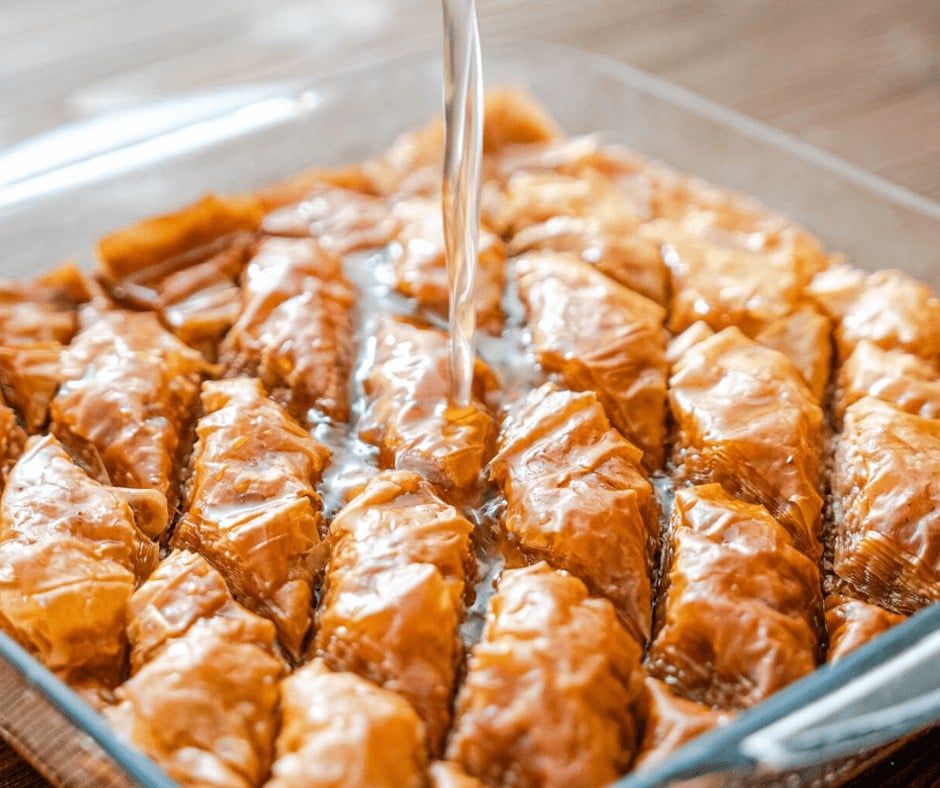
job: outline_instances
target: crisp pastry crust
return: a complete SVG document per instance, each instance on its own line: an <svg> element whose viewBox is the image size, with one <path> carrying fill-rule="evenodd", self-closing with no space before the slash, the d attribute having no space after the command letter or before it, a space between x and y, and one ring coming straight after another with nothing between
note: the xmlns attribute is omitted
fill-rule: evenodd
<svg viewBox="0 0 940 788"><path fill-rule="evenodd" d="M303 238L312 237L325 250L340 255L382 247L393 239L399 227L399 221L382 198L360 191L324 184L317 184L305 196L301 202L280 208L266 215L261 226L263 232L271 235Z"/></svg>
<svg viewBox="0 0 940 788"><path fill-rule="evenodd" d="M823 419L822 411L801 377L785 356L745 337L737 328L729 328L692 346L673 367L668 399L678 432L674 458L682 477L697 483L716 482L747 501L763 504L792 534L796 547L818 560L822 552L820 515L823 502L819 493Z"/></svg>
<svg viewBox="0 0 940 788"><path fill-rule="evenodd" d="M837 419L841 420L849 406L867 395L888 403L905 412L931 419L940 419L940 371L932 364L915 355L894 350L884 350L868 340L860 340L839 371L833 407Z"/></svg>
<svg viewBox="0 0 940 788"><path fill-rule="evenodd" d="M61 357L62 384L50 406L51 431L102 480L116 485L156 491L166 498L168 512L175 512L179 497L180 466L189 449L189 439L202 375L211 370L201 356L163 328L153 313L86 309L82 314L83 328ZM163 533L148 533L152 537L161 537Z"/></svg>
<svg viewBox="0 0 940 788"><path fill-rule="evenodd" d="M766 325L753 337L760 343L785 355L802 375L803 379L818 402L823 403L830 378L832 361L832 348L830 340L832 333L832 321L807 303L790 314Z"/></svg>
<svg viewBox="0 0 940 788"><path fill-rule="evenodd" d="M411 705L398 694L384 689L353 673L330 671L321 660L314 660L282 681L281 725L276 744L276 756L266 788L424 788L427 784L427 760L423 725Z"/></svg>
<svg viewBox="0 0 940 788"><path fill-rule="evenodd" d="M124 631L127 603L135 588L157 565L158 549L138 528L134 513L121 491L96 482L74 463L54 436L34 437L9 476L0 505L0 628L13 637L52 671L73 685L90 681L112 688L121 678L126 647Z"/></svg>
<svg viewBox="0 0 940 788"><path fill-rule="evenodd" d="M668 684L648 676L645 681L645 717L643 734L633 769L649 768L668 760L669 755L694 738L730 721L734 717L730 712L717 711L707 706L681 697L671 690Z"/></svg>
<svg viewBox="0 0 940 788"><path fill-rule="evenodd" d="M665 591L657 633L649 649L648 666L652 675L669 683L679 694L693 701L723 709L747 708L815 669L820 646L819 627L822 610L820 576L816 563L796 549L791 534L761 506L732 499L717 483L677 490L666 549Z"/></svg>
<svg viewBox="0 0 940 788"><path fill-rule="evenodd" d="M558 373L566 385L574 390L596 392L612 423L644 452L644 464L651 470L662 466L665 431L666 377L664 311L659 305L622 286L574 256L559 253L539 252L525 255L514 262L520 296L526 309L534 347L540 363L547 371Z"/></svg>
<svg viewBox="0 0 940 788"><path fill-rule="evenodd" d="M93 286L74 263L66 263L30 282L0 280L0 342L3 346L47 342L68 343L78 328L77 309L93 297Z"/></svg>
<svg viewBox="0 0 940 788"><path fill-rule="evenodd" d="M392 251L395 286L403 294L416 300L419 305L446 319L449 309L449 281L446 263L441 205L440 199L413 198L396 202L393 213L401 222L396 245ZM504 320L501 301L505 285L505 250L502 241L484 227L479 232L475 295L476 301L477 323L480 329L497 336L501 333Z"/></svg>
<svg viewBox="0 0 940 788"><path fill-rule="evenodd" d="M499 484L507 503L504 526L509 536L527 551L582 579L592 590L610 598L632 634L642 645L650 636L651 577L658 534L658 516L652 490L640 463L642 452L613 429L594 393L571 393L545 383L511 411L500 434L498 450L490 464L490 476Z"/></svg>
<svg viewBox="0 0 940 788"><path fill-rule="evenodd" d="M835 662L889 629L904 621L906 617L887 610L879 606L838 594L831 594L826 599L825 621L829 637L828 662Z"/></svg>
<svg viewBox="0 0 940 788"><path fill-rule="evenodd" d="M484 363L476 361L471 405L457 414L449 406L449 341L446 332L417 326L401 319L383 318L376 328L372 358L366 367L363 383L366 406L359 423L359 434L363 440L379 447L379 460L383 467L419 472L446 493L459 496L472 493L479 484L482 467L491 454L496 431L493 419L484 404L497 387L495 376Z"/></svg>
<svg viewBox="0 0 940 788"><path fill-rule="evenodd" d="M171 778L187 785L258 786L270 769L277 723L278 683L284 668L273 652L274 625L234 603L221 576L200 555L178 550L167 557L131 599L127 607L132 675L116 692L117 702L104 713L118 732L163 767Z"/></svg>
<svg viewBox="0 0 940 788"><path fill-rule="evenodd" d="M198 423L191 475L186 485L182 518L174 530L173 547L199 552L222 573L237 600L251 610L274 621L280 643L295 662L301 659L303 641L311 622L314 576L326 561L325 549L320 543L322 501L315 489L329 460L329 450L304 431L281 407L268 398L260 382L249 378L207 382L202 389L203 416Z"/></svg>
<svg viewBox="0 0 940 788"><path fill-rule="evenodd" d="M6 401L17 411L29 433L39 432L47 423L49 406L62 380L60 365L62 347L58 342L49 341L7 346L0 346L0 388Z"/></svg>
<svg viewBox="0 0 940 788"><path fill-rule="evenodd" d="M438 497L432 486L416 473L391 471L380 474L336 516L331 525L332 554L318 617L315 650L334 669L352 671L402 695L414 706L425 725L430 753L438 752L450 719L450 704L462 650L458 629L463 617L468 568L471 564L470 535L474 527L458 510Z"/></svg>
<svg viewBox="0 0 940 788"><path fill-rule="evenodd" d="M835 335L839 358L843 362L861 340L867 340L886 350L897 350L919 356L934 364L940 363L940 300L928 286L899 271L891 270L869 273L846 266L837 266L817 274L807 291L837 323Z"/></svg>
<svg viewBox="0 0 940 788"><path fill-rule="evenodd" d="M471 649L467 677L457 699L454 726L448 742L447 757L487 785L598 786L614 781L632 761L637 741L636 704L642 691L641 648L622 626L609 601L589 597L584 584L570 575L540 563L527 568L504 571L488 608L482 640Z"/></svg>
<svg viewBox="0 0 940 788"><path fill-rule="evenodd" d="M337 421L346 421L349 416L349 381L354 353L354 331L350 312L355 299L355 290L342 271L339 258L308 239L270 238L262 242L245 272L239 316L223 343L220 354L228 376L257 376L271 395L301 421L312 420L311 409Z"/></svg>
<svg viewBox="0 0 940 788"><path fill-rule="evenodd" d="M869 396L854 403L845 412L843 431L838 440L832 477L832 489L837 513L833 543L833 570L864 599L898 613L910 614L940 598L940 489L936 481L940 472L940 421L909 414Z"/></svg>

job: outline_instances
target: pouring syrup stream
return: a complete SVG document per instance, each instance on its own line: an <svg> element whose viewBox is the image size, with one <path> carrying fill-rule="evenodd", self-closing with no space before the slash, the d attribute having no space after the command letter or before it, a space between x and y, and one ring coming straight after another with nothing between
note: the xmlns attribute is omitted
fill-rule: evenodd
<svg viewBox="0 0 940 788"><path fill-rule="evenodd" d="M444 133L445 145L442 190L442 212L446 260L450 290L449 297L450 359L450 407L459 411L468 407L471 401L475 351L474 334L476 325L475 290L479 225L479 208L483 131L483 84L479 34L474 0L443 0L444 40Z"/></svg>

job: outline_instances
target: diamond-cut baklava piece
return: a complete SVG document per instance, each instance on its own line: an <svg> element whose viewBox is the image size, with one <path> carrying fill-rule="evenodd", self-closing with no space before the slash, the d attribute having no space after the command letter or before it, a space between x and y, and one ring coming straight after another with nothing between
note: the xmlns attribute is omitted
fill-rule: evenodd
<svg viewBox="0 0 940 788"><path fill-rule="evenodd" d="M271 779L266 784L267 788L424 788L427 784L427 760L423 725L411 705L400 696L352 673L331 671L319 660L314 660L281 682L281 721Z"/></svg>
<svg viewBox="0 0 940 788"><path fill-rule="evenodd" d="M801 376L785 356L745 337L737 328L729 328L690 347L674 366L668 398L678 431L674 454L681 476L698 483L719 482L733 494L763 505L792 533L797 548L816 558L821 554L820 515L823 501L819 493L823 413Z"/></svg>
<svg viewBox="0 0 940 788"><path fill-rule="evenodd" d="M879 606L841 595L834 594L827 597L825 619L829 638L828 661L835 662L861 646L905 620L905 616L891 612Z"/></svg>
<svg viewBox="0 0 940 788"><path fill-rule="evenodd" d="M612 428L594 393L571 393L546 383L511 411L499 438L498 450L490 465L490 475L498 482L507 502L505 530L523 549L582 579L591 589L610 598L637 641L644 644L650 635L651 574L659 523L651 486L640 464L642 453Z"/></svg>
<svg viewBox="0 0 940 788"><path fill-rule="evenodd" d="M233 600L221 576L202 557L185 551L171 553L133 596L127 607L129 641L131 646L131 677L116 691L117 703L104 712L117 731L161 766L171 778L183 784L248 788L259 785L269 772L277 727L278 685L284 668L273 652L274 624L245 610Z"/></svg>
<svg viewBox="0 0 940 788"><path fill-rule="evenodd" d="M61 372L63 382L50 406L51 430L92 472L118 486L153 490L165 496L171 517L179 498L180 466L189 450L189 440L202 375L210 370L203 357L163 328L155 314L117 310L102 312L89 309L82 313L82 330L62 355ZM149 533L152 538L163 534Z"/></svg>
<svg viewBox="0 0 940 788"><path fill-rule="evenodd" d="M281 208L267 215L262 222L262 230L272 235L295 237L313 237L323 249L341 255L384 246L392 240L399 227L399 221L390 211L384 199L366 193L320 183L299 203Z"/></svg>
<svg viewBox="0 0 940 788"><path fill-rule="evenodd" d="M137 583L148 575L157 562L157 547L138 528L133 511L122 492L98 483L77 467L54 436L32 437L27 449L9 475L0 506L0 627L40 660L49 669L72 683L97 682L112 687L119 681L124 665L126 605Z"/></svg>
<svg viewBox="0 0 940 788"><path fill-rule="evenodd" d="M185 487L184 515L174 530L173 546L201 552L224 575L238 602L275 622L280 643L293 659L300 660L302 642L310 624L312 609L312 587L315 574L325 561L325 550L319 545L322 502L316 489L330 452L305 432L283 408L267 398L259 380L236 379L204 383L202 394L204 416L198 421L191 476Z"/></svg>
<svg viewBox="0 0 940 788"><path fill-rule="evenodd" d="M229 376L247 375L260 378L270 395L301 421L315 419L310 410L317 411L336 421L346 421L349 416L349 380L354 354L354 330L350 313L355 299L355 291L342 272L339 258L308 239L270 238L262 242L244 274L241 309L238 318L222 345L220 356Z"/></svg>
<svg viewBox="0 0 940 788"><path fill-rule="evenodd" d="M940 419L940 371L930 363L917 356L899 351L884 350L868 340L861 340L839 370L836 393L833 406L836 416L841 419L847 407L865 396L870 396L891 404L901 410L925 418Z"/></svg>
<svg viewBox="0 0 940 788"><path fill-rule="evenodd" d="M32 281L24 282L5 280L0 281L0 345L14 345L47 342L67 343L78 329L77 308L92 298L94 288L74 263L65 263L47 274Z"/></svg>
<svg viewBox="0 0 940 788"><path fill-rule="evenodd" d="M940 599L940 486L936 483L940 472L940 421L907 413L868 396L854 403L845 411L843 431L838 440L831 485L838 515L835 523L833 567L836 574L854 588L862 599L906 615Z"/></svg>
<svg viewBox="0 0 940 788"><path fill-rule="evenodd" d="M869 273L846 266L837 266L817 274L807 291L837 323L836 337L840 360L844 361L861 340L868 340L885 350L898 350L919 356L935 364L940 363L940 298L926 285L899 271L891 270Z"/></svg>
<svg viewBox="0 0 940 788"><path fill-rule="evenodd" d="M761 506L737 501L716 484L677 490L666 552L669 558L665 571L665 592L657 618L658 631L649 650L649 670L686 698L723 709L745 708L759 703L774 692L814 670L819 649L819 626L822 615L820 576L816 563L795 548L792 536Z"/></svg>
<svg viewBox="0 0 940 788"><path fill-rule="evenodd" d="M647 676L644 710L644 730L634 769L653 766L667 760L670 754L682 747L687 742L732 719L732 713L714 710L708 706L685 699L675 694L665 682Z"/></svg>
<svg viewBox="0 0 940 788"><path fill-rule="evenodd" d="M0 387L6 400L20 415L27 429L32 433L38 432L47 423L49 406L61 382L60 359L63 347L57 342L52 341L6 346L0 346Z"/></svg>
<svg viewBox="0 0 940 788"><path fill-rule="evenodd" d="M401 694L416 708L426 727L430 752L437 752L449 722L451 696L462 649L458 633L463 614L468 569L472 561L470 546L471 523L454 507L439 499L430 484L415 473L390 471L380 474L332 520L331 528L332 554L317 622L316 650L332 668L355 672Z"/></svg>
<svg viewBox="0 0 940 788"><path fill-rule="evenodd" d="M610 601L589 597L583 582L540 562L532 567L504 571L488 609L482 640L473 647L464 684L457 698L454 727L448 742L447 757L488 785L534 785L549 786L600 785L612 782L629 766L637 747L636 705L642 691L641 648L622 626Z"/></svg>
<svg viewBox="0 0 940 788"><path fill-rule="evenodd" d="M595 391L613 425L644 451L644 464L649 468L661 467L665 432L666 363L665 352L664 309L652 301L620 285L574 256L560 253L528 253L514 261L520 295L525 306L538 360L547 371L558 373L566 385L576 391Z"/></svg>
<svg viewBox="0 0 940 788"><path fill-rule="evenodd" d="M385 467L417 471L447 493L466 494L478 485L481 470L491 451L495 432L494 423L484 404L496 387L495 376L485 364L476 360L472 402L466 410L459 410L449 405L449 340L446 332L417 326L399 319L383 318L376 329L374 352L363 382L366 408L359 423L360 436L366 441L379 447L381 464Z"/></svg>
<svg viewBox="0 0 940 788"><path fill-rule="evenodd" d="M393 266L396 288L405 295L413 298L423 307L446 318L449 310L449 282L446 261L440 200L412 199L398 202L395 207L395 215L400 219L401 227L397 237L398 245L393 252ZM501 302L505 279L505 251L501 240L486 229L481 228L479 233L475 301L478 327L497 336L502 329L503 321Z"/></svg>

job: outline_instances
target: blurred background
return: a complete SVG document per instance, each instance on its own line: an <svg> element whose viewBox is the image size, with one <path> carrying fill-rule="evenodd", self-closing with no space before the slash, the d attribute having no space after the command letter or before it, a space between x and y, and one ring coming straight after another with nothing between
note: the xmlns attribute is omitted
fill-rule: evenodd
<svg viewBox="0 0 940 788"><path fill-rule="evenodd" d="M934 199L940 199L940 2L934 0L561 0L477 0L483 39L511 36L551 40L606 54L661 76L795 135ZM204 94L245 83L269 85L306 79L384 55L440 44L440 3L432 0L255 0L1 0L0 21L0 149L66 122L94 117L169 98L190 97L174 110L181 113L219 101L239 101L239 93Z"/></svg>

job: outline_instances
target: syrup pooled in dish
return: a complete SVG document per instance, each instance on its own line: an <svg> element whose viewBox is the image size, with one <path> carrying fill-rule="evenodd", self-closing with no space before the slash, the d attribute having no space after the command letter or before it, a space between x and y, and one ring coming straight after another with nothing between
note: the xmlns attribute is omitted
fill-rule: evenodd
<svg viewBox="0 0 940 788"><path fill-rule="evenodd" d="M312 170L253 194L218 196L113 233L100 242L94 277L69 264L31 282L0 282L0 628L98 708L122 735L183 785L413 785L452 788L606 785L635 768L655 767L690 740L869 641L940 597L940 409L940 301L930 288L899 272L866 273L838 263L805 231L753 202L591 137L567 138L524 93L502 90L486 96L476 297L477 343L469 405L457 406L450 383L449 294L440 206L443 129L439 122L409 134L359 166Z"/></svg>

